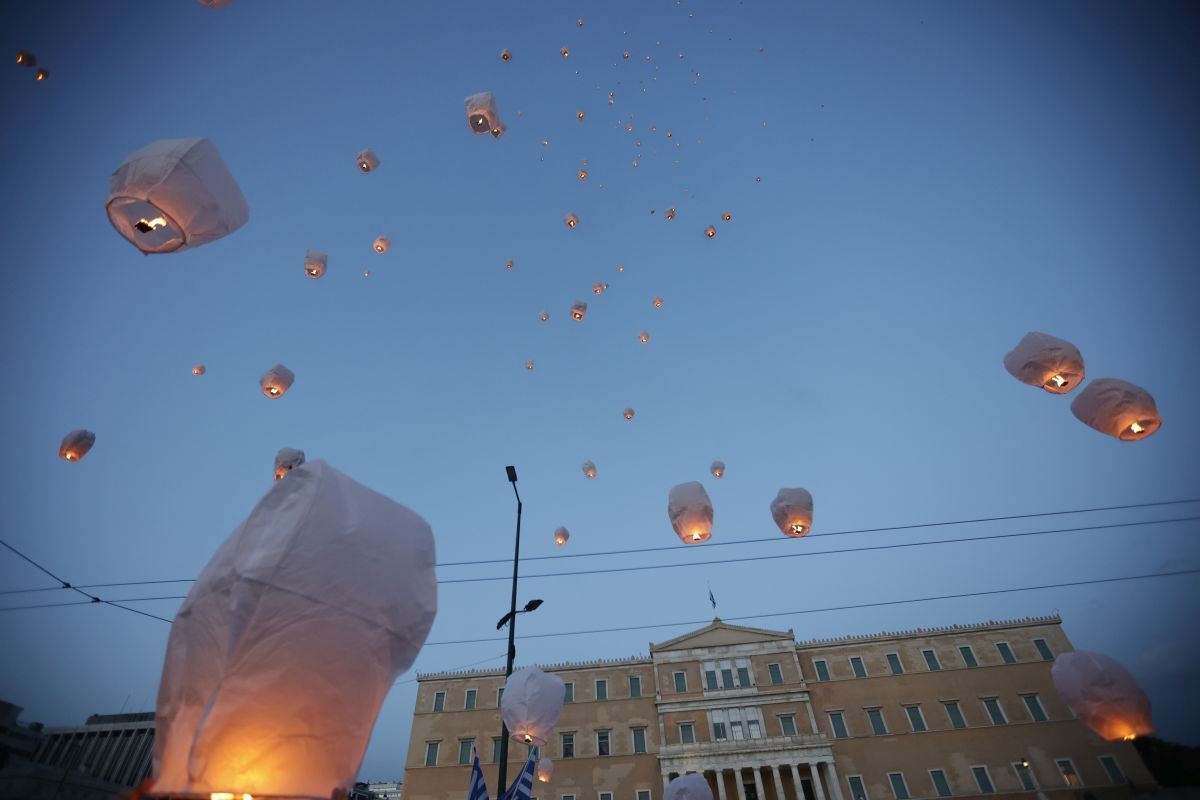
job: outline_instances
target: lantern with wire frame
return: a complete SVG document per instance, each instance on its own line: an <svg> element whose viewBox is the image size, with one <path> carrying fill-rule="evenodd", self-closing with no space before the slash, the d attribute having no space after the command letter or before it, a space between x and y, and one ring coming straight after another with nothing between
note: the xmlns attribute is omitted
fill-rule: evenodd
<svg viewBox="0 0 1200 800"><path fill-rule="evenodd" d="M587 308L587 304L581 301L577 301L572 305L571 316L574 321L582 321L586 314Z"/></svg>
<svg viewBox="0 0 1200 800"><path fill-rule="evenodd" d="M1053 394L1066 394L1073 390L1083 381L1085 372L1084 361L1078 349L1071 343L1048 334L1029 331L1015 348L1004 357L1004 366L1009 373L1023 383L1041 388Z"/></svg>
<svg viewBox="0 0 1200 800"><path fill-rule="evenodd" d="M812 526L813 514L813 497L805 488L781 488L772 502L770 508L773 519L784 535L794 538L802 537L808 534Z"/></svg>
<svg viewBox="0 0 1200 800"><path fill-rule="evenodd" d="M275 457L274 464L274 476L275 481L279 481L293 469L302 465L305 463L305 454L303 450L284 447L280 449Z"/></svg>
<svg viewBox="0 0 1200 800"><path fill-rule="evenodd" d="M319 279L325 274L327 266L327 255L323 252L312 250L307 250L304 263L304 272L307 277L311 279Z"/></svg>
<svg viewBox="0 0 1200 800"><path fill-rule="evenodd" d="M191 372L193 376L203 376L206 372L206 366L203 364L195 364L192 369Z"/></svg>
<svg viewBox="0 0 1200 800"><path fill-rule="evenodd" d="M577 215L572 212L564 217L564 222L568 228L573 229L578 225L579 219Z"/></svg>
<svg viewBox="0 0 1200 800"><path fill-rule="evenodd" d="M380 160L373 150L368 148L359 152L356 157L356 162L359 170L363 173L369 173L375 170L380 164Z"/></svg>
<svg viewBox="0 0 1200 800"><path fill-rule="evenodd" d="M633 407L626 407L623 412L623 416L625 420L630 421L634 418L635 414Z"/></svg>
<svg viewBox="0 0 1200 800"><path fill-rule="evenodd" d="M707 780L701 773L690 773L674 778L667 786L664 792L663 800L713 800L712 790Z"/></svg>
<svg viewBox="0 0 1200 800"><path fill-rule="evenodd" d="M724 462L719 460L714 460L710 466L710 472L714 478L719 478L723 477L726 468Z"/></svg>
<svg viewBox="0 0 1200 800"><path fill-rule="evenodd" d="M377 237L373 244L373 248L376 253L381 254L386 253L390 247L390 239L387 235L382 235Z"/></svg>
<svg viewBox="0 0 1200 800"><path fill-rule="evenodd" d="M1103 378L1091 381L1072 401L1071 410L1075 417L1085 424L1100 432L1124 441L1138 441L1155 433L1162 426L1162 420L1153 397L1144 389L1134 384L1119 379Z"/></svg>
<svg viewBox="0 0 1200 800"><path fill-rule="evenodd" d="M270 399L276 399L282 396L293 384L295 376L293 372L281 364L276 364L267 371L260 379L260 386L264 395Z"/></svg>
<svg viewBox="0 0 1200 800"><path fill-rule="evenodd" d="M597 476L597 469L595 464L591 460L583 462L581 466L582 471L586 478L593 479Z"/></svg>
<svg viewBox="0 0 1200 800"><path fill-rule="evenodd" d="M676 485L669 491L668 514L673 528L684 544L697 544L711 539L714 514L712 504L702 484L694 481Z"/></svg>
<svg viewBox="0 0 1200 800"><path fill-rule="evenodd" d="M567 543L570 537L568 529L564 527L558 527L554 533L554 541L556 545L563 546Z"/></svg>
<svg viewBox="0 0 1200 800"><path fill-rule="evenodd" d="M538 761L537 768L537 778L539 782L545 783L550 781L553 774L553 761L548 757L543 757Z"/></svg>
<svg viewBox="0 0 1200 800"><path fill-rule="evenodd" d="M72 430L65 436L60 445L59 456L64 460L73 462L81 460L90 450L94 445L96 437L94 433L84 429Z"/></svg>
<svg viewBox="0 0 1200 800"><path fill-rule="evenodd" d="M528 666L515 671L507 678L500 704L502 720L510 732L512 740L525 745L542 746L549 740L563 708L565 696L565 683L556 675L544 672L536 666Z"/></svg>
<svg viewBox="0 0 1200 800"><path fill-rule="evenodd" d="M503 132L503 127L494 98L491 92L481 92L468 97L464 100L466 115L470 129L477 135L482 135L490 133L498 139Z"/></svg>
<svg viewBox="0 0 1200 800"><path fill-rule="evenodd" d="M1134 678L1119 662L1103 654L1084 651L1074 651L1057 655L1052 666L1051 675L1054 687L1072 712L1102 738L1111 741L1132 739L1154 733L1150 700Z"/></svg>
<svg viewBox="0 0 1200 800"><path fill-rule="evenodd" d="M110 222L118 233L144 254L170 253L200 246L233 233L248 221L248 205L236 181L213 144L207 138L158 140L129 155L111 174L106 209Z"/></svg>

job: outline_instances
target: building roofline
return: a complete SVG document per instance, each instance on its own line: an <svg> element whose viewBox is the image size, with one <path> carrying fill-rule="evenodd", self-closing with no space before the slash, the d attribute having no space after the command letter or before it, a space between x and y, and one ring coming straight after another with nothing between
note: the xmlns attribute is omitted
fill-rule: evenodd
<svg viewBox="0 0 1200 800"><path fill-rule="evenodd" d="M628 665L648 665L652 663L649 656L636 655L627 657L608 659L604 658L575 662L563 662L533 665L522 665L514 667L514 671L522 666L536 666L545 671L577 670ZM425 673L418 672L415 678L419 681L472 677L504 677L504 670L499 668L489 669L450 670Z"/></svg>
<svg viewBox="0 0 1200 800"><path fill-rule="evenodd" d="M852 635L829 638L817 638L797 642L797 647L826 646L903 638L908 638L957 632L968 632L1006 628L1053 624L1061 624L1062 620L1058 613L1045 616L1030 616L1021 618L1004 620L992 620L978 623L956 624L926 628L919 628L897 631L885 631L877 633Z"/></svg>
<svg viewBox="0 0 1200 800"><path fill-rule="evenodd" d="M768 640L784 640L795 641L795 635L792 629L782 631L738 625L723 621L716 616L711 624L659 643L650 643L649 649L651 653L674 649L692 649L674 647L687 639L715 630L726 630L744 633L762 637Z"/></svg>

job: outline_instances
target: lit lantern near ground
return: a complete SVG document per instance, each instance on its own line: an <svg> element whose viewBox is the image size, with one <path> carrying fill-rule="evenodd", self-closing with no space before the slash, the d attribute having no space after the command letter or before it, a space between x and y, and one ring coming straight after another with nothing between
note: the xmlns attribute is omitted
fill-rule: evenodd
<svg viewBox="0 0 1200 800"><path fill-rule="evenodd" d="M574 321L582 321L586 314L587 308L587 304L581 301L576 301L572 306L571 316Z"/></svg>
<svg viewBox="0 0 1200 800"><path fill-rule="evenodd" d="M1139 386L1118 379L1104 378L1091 381L1072 401L1071 410L1077 419L1100 432L1125 441L1135 441L1146 438L1156 432L1162 426L1162 420L1152 396Z"/></svg>
<svg viewBox="0 0 1200 800"><path fill-rule="evenodd" d="M1154 729L1149 699L1133 677L1120 663L1105 655L1083 651L1076 651L1057 655L1051 670L1051 675L1055 688L1074 714L1105 740L1128 740L1153 733Z"/></svg>
<svg viewBox="0 0 1200 800"><path fill-rule="evenodd" d="M84 429L72 430L65 436L60 445L59 456L68 461L79 461L89 452L95 442L95 434Z"/></svg>
<svg viewBox="0 0 1200 800"><path fill-rule="evenodd" d="M18 52L16 59L16 64L29 68L36 66L36 58L34 54L24 50Z"/></svg>
<svg viewBox="0 0 1200 800"><path fill-rule="evenodd" d="M572 212L564 217L564 221L568 228L572 229L576 227L579 221L578 216Z"/></svg>
<svg viewBox="0 0 1200 800"><path fill-rule="evenodd" d="M640 343L644 344L648 343L650 338L647 331L643 331L639 333L638 338Z"/></svg>
<svg viewBox="0 0 1200 800"><path fill-rule="evenodd" d="M385 235L381 235L374 241L373 248L377 254L381 254L386 253L390 247L390 238Z"/></svg>
<svg viewBox="0 0 1200 800"><path fill-rule="evenodd" d="M653 304L655 308L662 308L664 303L663 298L656 296L653 300Z"/></svg>
<svg viewBox="0 0 1200 800"><path fill-rule="evenodd" d="M554 533L554 540L556 545L561 546L565 545L570 538L569 531L564 527L558 527Z"/></svg>
<svg viewBox="0 0 1200 800"><path fill-rule="evenodd" d="M307 277L311 279L318 279L325 274L327 266L327 255L321 252L312 250L307 250L305 255L304 270Z"/></svg>
<svg viewBox="0 0 1200 800"><path fill-rule="evenodd" d="M714 460L710 466L710 472L714 478L719 478L723 477L726 468L724 462L719 460Z"/></svg>
<svg viewBox="0 0 1200 800"><path fill-rule="evenodd" d="M1078 349L1069 342L1044 333L1028 332L1015 348L1004 357L1004 366L1009 373L1022 382L1055 394L1067 394L1084 380L1084 361Z"/></svg>
<svg viewBox="0 0 1200 800"><path fill-rule="evenodd" d="M716 235L716 230L714 226L710 225L705 228L705 234L707 238L714 238Z"/></svg>
<svg viewBox="0 0 1200 800"><path fill-rule="evenodd" d="M712 790L707 780L701 773L691 773L674 778L666 788L664 794L664 800L713 800Z"/></svg>
<svg viewBox="0 0 1200 800"><path fill-rule="evenodd" d="M507 62L511 61L512 57L512 52L506 48L501 51L500 58L501 56L502 61Z"/></svg>
<svg viewBox="0 0 1200 800"><path fill-rule="evenodd" d="M630 407L623 410L623 415L624 419L628 421L633 419L635 414L634 409Z"/></svg>
<svg viewBox="0 0 1200 800"><path fill-rule="evenodd" d="M669 491L668 513L673 528L684 544L693 544L703 542L711 538L714 513L712 504L703 486L697 481L678 484Z"/></svg>
<svg viewBox="0 0 1200 800"><path fill-rule="evenodd" d="M194 376L203 376L206 372L206 366L203 364L198 364L193 367L191 371Z"/></svg>
<svg viewBox="0 0 1200 800"><path fill-rule="evenodd" d="M536 666L528 666L515 671L506 680L500 706L502 719L510 732L512 740L525 745L542 746L549 740L563 708L565 697L565 684L557 675L544 672Z"/></svg>
<svg viewBox="0 0 1200 800"><path fill-rule="evenodd" d="M813 517L813 497L807 490L802 488L781 488L773 501L770 508L773 519L784 535L795 538L807 535L811 528Z"/></svg>
<svg viewBox="0 0 1200 800"><path fill-rule="evenodd" d="M359 152L356 157L356 162L359 169L362 173L370 173L380 165L380 160L373 150L368 148Z"/></svg>
<svg viewBox="0 0 1200 800"><path fill-rule="evenodd" d="M676 209L673 207L667 209L664 216L668 220L673 220L676 215Z"/></svg>
<svg viewBox="0 0 1200 800"><path fill-rule="evenodd" d="M203 138L159 140L131 154L111 174L106 209L111 225L128 241L145 254L167 253L197 247L228 235L244 225L249 217L248 205L235 179L211 142Z"/></svg>
<svg viewBox="0 0 1200 800"><path fill-rule="evenodd" d="M546 310L540 311L539 317L540 321L545 322L549 320L550 316Z"/></svg>
<svg viewBox="0 0 1200 800"><path fill-rule="evenodd" d="M597 471L596 466L591 460L583 462L581 468L586 478L593 479L597 476Z"/></svg>
<svg viewBox="0 0 1200 800"><path fill-rule="evenodd" d="M477 136L490 133L497 138L501 136L504 130L492 92L481 92L468 97L464 100L467 119L471 129Z"/></svg>
<svg viewBox="0 0 1200 800"><path fill-rule="evenodd" d="M267 371L260 379L260 386L265 396L271 399L280 398L292 385L295 377L293 372L281 364L276 364Z"/></svg>
<svg viewBox="0 0 1200 800"><path fill-rule="evenodd" d="M545 783L550 781L553 773L553 761L548 757L542 757L537 764L537 778L539 782Z"/></svg>
<svg viewBox="0 0 1200 800"><path fill-rule="evenodd" d="M304 464L306 461L304 451L291 448L281 448L275 457L274 464L274 471L275 481L278 481L288 474L291 470Z"/></svg>
<svg viewBox="0 0 1200 800"><path fill-rule="evenodd" d="M419 515L318 460L297 468L271 489L211 558L172 623L157 701L153 794L162 797L252 796L322 798L337 796L355 780L378 712L397 676L413 665L436 615L435 545L430 527Z"/></svg>

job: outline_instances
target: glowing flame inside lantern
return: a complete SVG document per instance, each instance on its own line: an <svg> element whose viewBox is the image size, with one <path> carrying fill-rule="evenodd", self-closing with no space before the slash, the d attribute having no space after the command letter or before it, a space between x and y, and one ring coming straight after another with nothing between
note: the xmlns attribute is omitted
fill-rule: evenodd
<svg viewBox="0 0 1200 800"><path fill-rule="evenodd" d="M273 386L268 388L267 392L273 396L277 396L281 393L279 388Z"/></svg>
<svg viewBox="0 0 1200 800"><path fill-rule="evenodd" d="M158 229L164 227L169 223L161 216L150 220L140 219L135 223L134 227L139 231L143 233L148 233Z"/></svg>
<svg viewBox="0 0 1200 800"><path fill-rule="evenodd" d="M253 796L248 793L237 794L228 792L214 792L210 794L210 800L253 800Z"/></svg>
<svg viewBox="0 0 1200 800"><path fill-rule="evenodd" d="M369 172L371 168L369 163L365 161L360 161L359 164L360 170L364 172Z"/></svg>
<svg viewBox="0 0 1200 800"><path fill-rule="evenodd" d="M1057 387L1061 388L1067 383L1067 379L1060 375L1057 374L1051 377L1050 382L1054 384Z"/></svg>
<svg viewBox="0 0 1200 800"><path fill-rule="evenodd" d="M790 532L796 535L802 535L805 530L805 526L800 523L790 523L789 528Z"/></svg>
<svg viewBox="0 0 1200 800"><path fill-rule="evenodd" d="M711 225L706 228L706 235L709 239L715 237L716 233L716 229Z"/></svg>
<svg viewBox="0 0 1200 800"><path fill-rule="evenodd" d="M308 268L306 271L309 276L315 278L320 277L318 268Z"/></svg>
<svg viewBox="0 0 1200 800"><path fill-rule="evenodd" d="M1130 431L1135 434L1143 432L1146 429L1136 421L1130 424Z"/></svg>

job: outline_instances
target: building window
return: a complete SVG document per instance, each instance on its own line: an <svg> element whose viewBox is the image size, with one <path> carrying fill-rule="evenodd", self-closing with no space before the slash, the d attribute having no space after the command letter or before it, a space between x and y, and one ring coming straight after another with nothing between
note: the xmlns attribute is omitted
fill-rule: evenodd
<svg viewBox="0 0 1200 800"><path fill-rule="evenodd" d="M610 731L606 730L599 730L596 732L597 752L597 756L607 756L611 755Z"/></svg>
<svg viewBox="0 0 1200 800"><path fill-rule="evenodd" d="M769 678L772 685L777 685L782 684L783 680L782 677L780 664L776 663L768 664Z"/></svg>
<svg viewBox="0 0 1200 800"><path fill-rule="evenodd" d="M492 762L494 763L500 763L503 740L501 737L493 737Z"/></svg>
<svg viewBox="0 0 1200 800"><path fill-rule="evenodd" d="M719 741L727 739L726 726L724 722L713 722L713 739Z"/></svg>
<svg viewBox="0 0 1200 800"><path fill-rule="evenodd" d="M1038 638L1033 640L1033 642L1039 654L1044 661L1050 661L1054 660L1054 656L1045 639Z"/></svg>
<svg viewBox="0 0 1200 800"><path fill-rule="evenodd" d="M561 757L564 759L570 759L575 757L575 737L573 732L561 734Z"/></svg>
<svg viewBox="0 0 1200 800"><path fill-rule="evenodd" d="M862 658L858 656L853 656L849 658L853 673L856 678L863 678L867 677L867 674L864 663Z"/></svg>
<svg viewBox="0 0 1200 800"><path fill-rule="evenodd" d="M941 667L940 662L935 651L931 649L925 649L922 652L928 668L931 671L940 671Z"/></svg>
<svg viewBox="0 0 1200 800"><path fill-rule="evenodd" d="M953 728L960 729L967 727L961 710L957 701L945 701L944 704L947 714Z"/></svg>
<svg viewBox="0 0 1200 800"><path fill-rule="evenodd" d="M612 800L613 796L612 792L599 792L599 800Z"/></svg>
<svg viewBox="0 0 1200 800"><path fill-rule="evenodd" d="M845 721L843 712L829 712L831 727L835 739L843 739L848 738L848 732Z"/></svg>
<svg viewBox="0 0 1200 800"><path fill-rule="evenodd" d="M573 794L565 794L561 796L561 800L576 800L576 796Z"/></svg>
<svg viewBox="0 0 1200 800"><path fill-rule="evenodd" d="M506 688L502 686L497 689L497 695L496 704L498 708L502 706L502 700L504 693L504 688Z"/></svg>
<svg viewBox="0 0 1200 800"><path fill-rule="evenodd" d="M887 662L892 675L899 675L905 673L898 653L888 653L886 656Z"/></svg>
<svg viewBox="0 0 1200 800"><path fill-rule="evenodd" d="M721 671L722 689L730 689L734 688L733 673L732 668L722 668Z"/></svg>
<svg viewBox="0 0 1200 800"><path fill-rule="evenodd" d="M819 680L824 681L830 680L830 677L826 660L822 659L818 659L813 661L816 674Z"/></svg>
<svg viewBox="0 0 1200 800"><path fill-rule="evenodd" d="M566 682L564 685L564 703L574 703L574 682Z"/></svg>
<svg viewBox="0 0 1200 800"><path fill-rule="evenodd" d="M677 671L673 673L675 691L678 693L683 693L687 692L687 685L686 672L682 671Z"/></svg>
<svg viewBox="0 0 1200 800"><path fill-rule="evenodd" d="M433 706L433 712L444 712L446 693L445 691L439 691L434 693Z"/></svg>
<svg viewBox="0 0 1200 800"><path fill-rule="evenodd" d="M735 740L742 740L745 738L742 721L733 721L730 725L732 737Z"/></svg>
<svg viewBox="0 0 1200 800"><path fill-rule="evenodd" d="M1019 762L1012 765L1024 790L1033 792L1037 790L1037 786L1031 768L1027 765Z"/></svg>
<svg viewBox="0 0 1200 800"><path fill-rule="evenodd" d="M860 775L849 775L847 779L850 791L851 800L868 800L863 780Z"/></svg>
<svg viewBox="0 0 1200 800"><path fill-rule="evenodd" d="M651 800L651 794L650 790L638 790L636 796L636 800Z"/></svg>
<svg viewBox="0 0 1200 800"><path fill-rule="evenodd" d="M1010 646L1007 642L997 642L995 646L1002 659L1003 663L1008 664L1015 664L1017 660Z"/></svg>
<svg viewBox="0 0 1200 800"><path fill-rule="evenodd" d="M907 788L903 773L899 772L887 773L894 796L896 800L909 800L910 795Z"/></svg>
<svg viewBox="0 0 1200 800"><path fill-rule="evenodd" d="M904 706L913 732L925 732L928 730L919 706L914 705L910 706Z"/></svg>
<svg viewBox="0 0 1200 800"><path fill-rule="evenodd" d="M972 648L968 645L963 645L958 648L965 665L970 668L978 667L978 663Z"/></svg>
<svg viewBox="0 0 1200 800"><path fill-rule="evenodd" d="M884 720L883 713L881 708L870 708L866 710L874 735L887 735L887 730L886 725Z"/></svg>
<svg viewBox="0 0 1200 800"><path fill-rule="evenodd" d="M466 710L472 710L476 708L476 704L477 690L473 689L467 689L465 693L464 708Z"/></svg>
<svg viewBox="0 0 1200 800"><path fill-rule="evenodd" d="M646 753L646 728L633 728L632 732L633 752L637 754Z"/></svg>
<svg viewBox="0 0 1200 800"><path fill-rule="evenodd" d="M996 792L991 780L986 766L972 766L971 769L981 794L990 794Z"/></svg>
<svg viewBox="0 0 1200 800"><path fill-rule="evenodd" d="M710 669L705 671L705 677L706 689L713 692L719 688L715 669Z"/></svg>
<svg viewBox="0 0 1200 800"><path fill-rule="evenodd" d="M739 687L744 688L750 687L752 684L749 671L747 667L738 667L737 670Z"/></svg>
<svg viewBox="0 0 1200 800"><path fill-rule="evenodd" d="M1107 774L1111 782L1116 785L1125 784L1127 780L1114 756L1101 756L1099 759Z"/></svg>
<svg viewBox="0 0 1200 800"><path fill-rule="evenodd" d="M434 741L426 742L425 767L432 767L437 765L440 742Z"/></svg>
<svg viewBox="0 0 1200 800"><path fill-rule="evenodd" d="M999 701L998 698L983 698L983 703L993 725L1002 725L1007 724L1007 720Z"/></svg>
<svg viewBox="0 0 1200 800"><path fill-rule="evenodd" d="M1057 759L1055 763L1060 774L1067 786L1077 786L1082 783L1071 759Z"/></svg>
<svg viewBox="0 0 1200 800"><path fill-rule="evenodd" d="M631 698L641 698L641 682L639 676L633 675L635 676L629 676L629 694Z"/></svg>
<svg viewBox="0 0 1200 800"><path fill-rule="evenodd" d="M952 793L944 770L938 769L929 770L930 777L938 797L951 797Z"/></svg>
<svg viewBox="0 0 1200 800"><path fill-rule="evenodd" d="M693 723L682 723L678 725L679 735L679 739L681 743L686 744L695 743Z"/></svg>
<svg viewBox="0 0 1200 800"><path fill-rule="evenodd" d="M784 736L793 736L797 735L797 732L794 715L780 715L779 718L780 722L781 734Z"/></svg>
<svg viewBox="0 0 1200 800"><path fill-rule="evenodd" d="M761 728L760 723L756 720L752 719L747 722L749 738L754 739L761 738Z"/></svg>
<svg viewBox="0 0 1200 800"><path fill-rule="evenodd" d="M597 700L608 700L607 683L607 679L597 679L595 682L595 696Z"/></svg>
<svg viewBox="0 0 1200 800"><path fill-rule="evenodd" d="M1043 722L1047 721L1047 716L1038 696L1034 693L1029 695L1022 695L1022 698L1034 722Z"/></svg>
<svg viewBox="0 0 1200 800"><path fill-rule="evenodd" d="M473 744L473 740L459 740L458 763L460 765L469 765L471 762L471 749Z"/></svg>

